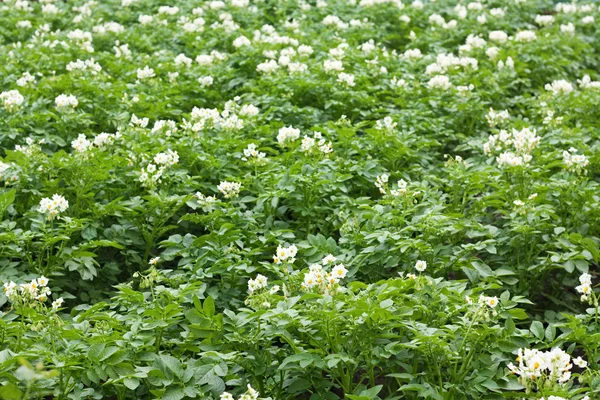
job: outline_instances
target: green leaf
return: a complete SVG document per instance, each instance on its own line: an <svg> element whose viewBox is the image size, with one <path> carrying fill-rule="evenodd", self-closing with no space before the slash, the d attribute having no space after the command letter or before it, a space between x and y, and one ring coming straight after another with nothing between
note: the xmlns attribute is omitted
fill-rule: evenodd
<svg viewBox="0 0 600 400"><path fill-rule="evenodd" d="M528 319L529 317L527 313L523 309L519 308L516 308L508 310L508 312L514 319L521 320Z"/></svg>
<svg viewBox="0 0 600 400"><path fill-rule="evenodd" d="M289 356L280 364L279 369L289 369L294 367L287 366L290 364L297 364L301 368L305 368L312 364L319 364L322 360L318 355L309 353L302 353Z"/></svg>
<svg viewBox="0 0 600 400"><path fill-rule="evenodd" d="M473 261L471 264L479 273L482 278L487 278L495 275L492 269L488 266L480 262Z"/></svg>
<svg viewBox="0 0 600 400"><path fill-rule="evenodd" d="M123 380L124 385L129 389L132 390L134 390L139 386L140 382L137 378L130 378L128 377Z"/></svg>
<svg viewBox="0 0 600 400"><path fill-rule="evenodd" d="M179 387L171 387L166 390L166 391L162 397L162 400L180 400L184 398L185 397L185 393L183 388Z"/></svg>
<svg viewBox="0 0 600 400"><path fill-rule="evenodd" d="M214 317L215 312L215 308L214 301L211 297L207 297L204 301L203 306L203 310L204 314L210 318Z"/></svg>
<svg viewBox="0 0 600 400"><path fill-rule="evenodd" d="M385 376L392 377L403 380L410 380L414 378L414 375L406 373L391 373L393 374L388 374Z"/></svg>
<svg viewBox="0 0 600 400"><path fill-rule="evenodd" d="M300 378L301 379L295 379L287 388L287 392L291 394L294 394L302 392L310 388L313 385L308 380Z"/></svg>
<svg viewBox="0 0 600 400"><path fill-rule="evenodd" d="M100 357L106 346L104 343L98 343L100 344L95 344L91 346L88 350L88 357L93 361L100 361Z"/></svg>
<svg viewBox="0 0 600 400"><path fill-rule="evenodd" d="M16 194L16 190L13 189L1 194L0 195L0 217L1 217L11 204L14 202Z"/></svg>
<svg viewBox="0 0 600 400"><path fill-rule="evenodd" d="M383 385L378 385L371 388L362 391L358 394L361 396L368 397L366 398L372 399L376 397L379 393L383 387Z"/></svg>
<svg viewBox="0 0 600 400"><path fill-rule="evenodd" d="M515 328L515 324L512 318L507 318L505 321L505 326L506 334L510 335L514 332Z"/></svg>
<svg viewBox="0 0 600 400"><path fill-rule="evenodd" d="M530 331L540 340L544 338L544 328L543 324L539 321L533 321L530 328Z"/></svg>
<svg viewBox="0 0 600 400"><path fill-rule="evenodd" d="M198 312L203 313L204 313L202 305L197 295L194 294L193 298L193 302L195 307Z"/></svg>
<svg viewBox="0 0 600 400"><path fill-rule="evenodd" d="M112 346L105 349L102 352L99 357L99 361L104 361L110 357L119 350L119 348L115 346Z"/></svg>
<svg viewBox="0 0 600 400"><path fill-rule="evenodd" d="M5 385L0 387L0 398L4 400L18 400L22 398L23 397L23 393L19 387L13 383L10 383L10 382Z"/></svg>
<svg viewBox="0 0 600 400"><path fill-rule="evenodd" d="M506 382L503 382L499 383L499 387L505 390L515 391L519 391L525 389L525 387L520 384L515 380L511 379Z"/></svg>
<svg viewBox="0 0 600 400"><path fill-rule="evenodd" d="M554 341L556 334L556 329L553 325L549 324L546 329L545 332L545 338L550 342Z"/></svg>
<svg viewBox="0 0 600 400"><path fill-rule="evenodd" d="M575 268L575 263L572 261L574 260L568 260L562 264L565 270L569 273L571 273L573 272Z"/></svg>
<svg viewBox="0 0 600 400"><path fill-rule="evenodd" d="M391 299L387 299L382 301L381 301L379 305L381 309L386 309L392 306L393 304L393 300Z"/></svg>
<svg viewBox="0 0 600 400"><path fill-rule="evenodd" d="M161 354L160 357L161 360L164 364L173 374L179 378L181 378L183 374L183 371L181 363L178 359L172 356L164 354Z"/></svg>
<svg viewBox="0 0 600 400"><path fill-rule="evenodd" d="M497 389L501 389L500 388L497 383L490 379L488 379L480 383L481 385L490 390L496 392L501 392Z"/></svg>

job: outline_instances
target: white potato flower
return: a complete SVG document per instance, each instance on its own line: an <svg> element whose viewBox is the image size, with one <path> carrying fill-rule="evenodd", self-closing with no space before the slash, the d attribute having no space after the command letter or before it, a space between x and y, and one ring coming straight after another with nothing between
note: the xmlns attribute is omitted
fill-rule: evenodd
<svg viewBox="0 0 600 400"><path fill-rule="evenodd" d="M426 261L420 260L418 260L415 265L415 269L420 272L424 272L427 267L427 265Z"/></svg>
<svg viewBox="0 0 600 400"><path fill-rule="evenodd" d="M40 201L39 208L39 212L46 215L48 219L52 220L53 219L58 217L60 212L61 213L65 212L69 206L68 201L62 196L57 194L53 194L52 198L44 198Z"/></svg>

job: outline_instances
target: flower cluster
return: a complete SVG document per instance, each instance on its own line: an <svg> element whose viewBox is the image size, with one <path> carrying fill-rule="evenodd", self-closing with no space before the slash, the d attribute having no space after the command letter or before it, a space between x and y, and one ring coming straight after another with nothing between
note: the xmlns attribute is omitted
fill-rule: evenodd
<svg viewBox="0 0 600 400"><path fill-rule="evenodd" d="M147 128L149 122L149 118L140 118L138 117L134 114L132 114L131 119L129 125L133 127ZM135 96L134 99L135 101Z"/></svg>
<svg viewBox="0 0 600 400"><path fill-rule="evenodd" d="M470 305L477 305L478 309L488 309L492 310L495 309L499 302L497 296L486 296L482 294L479 297L477 302L474 302L470 296L466 296L465 299L466 303ZM493 311L493 314L496 315L496 311Z"/></svg>
<svg viewBox="0 0 600 400"><path fill-rule="evenodd" d="M79 103L77 99L74 95L70 95L62 94L58 96L57 96L55 100L55 103L57 110L62 111L68 111L73 109L77 107Z"/></svg>
<svg viewBox="0 0 600 400"><path fill-rule="evenodd" d="M280 245L277 248L276 253L273 258L275 264L280 264L284 262L291 264L295 263L295 258L297 254L298 248L294 245L290 245L289 247L285 247Z"/></svg>
<svg viewBox="0 0 600 400"><path fill-rule="evenodd" d="M193 107L191 115L191 121L183 121L183 129L196 133L212 128L221 129L227 131L240 131L244 126L245 120L240 117L248 118L255 117L259 112L258 108L250 104L245 104L241 106L237 103L238 97L225 103L223 111L220 112L216 109L201 108Z"/></svg>
<svg viewBox="0 0 600 400"><path fill-rule="evenodd" d="M169 148L166 152L162 152L155 155L153 159L155 164L161 167L169 167L177 164L179 160L179 156L177 152L170 149Z"/></svg>
<svg viewBox="0 0 600 400"><path fill-rule="evenodd" d="M542 351L535 349L518 349L517 366L510 362L507 366L511 372L515 374L519 377L519 381L523 386L530 387L533 382L537 383L538 387L544 387L544 381L551 385L555 383L564 384L570 381L572 364L570 355L559 348L554 348L549 351Z"/></svg>
<svg viewBox="0 0 600 400"><path fill-rule="evenodd" d="M302 140L300 150L301 151L307 154L312 154L316 150L323 154L328 154L333 152L332 146L331 142L328 142L323 138L321 133L314 131L312 137L305 135Z"/></svg>
<svg viewBox="0 0 600 400"><path fill-rule="evenodd" d="M236 182L222 181L217 187L218 190L222 193L225 198L230 199L237 197L241 189L241 184Z"/></svg>
<svg viewBox="0 0 600 400"><path fill-rule="evenodd" d="M93 58L88 60L83 61L79 59L72 61L65 67L68 72L79 72L81 73L89 71L93 75L95 75L102 71L102 68Z"/></svg>
<svg viewBox="0 0 600 400"><path fill-rule="evenodd" d="M194 196L199 206L206 212L212 212L214 209L215 204L217 200L215 196L206 196L200 192L196 192Z"/></svg>
<svg viewBox="0 0 600 400"><path fill-rule="evenodd" d="M496 307L498 304L498 298L495 296L490 296L480 295L479 300L479 304L484 304L490 308L492 309Z"/></svg>
<svg viewBox="0 0 600 400"><path fill-rule="evenodd" d="M309 271L304 275L304 279L302 285L302 290L328 295L337 293L341 290L340 281L346 277L348 271L343 264L339 264L333 265L337 259L333 255L329 255L322 259L320 264L316 263L309 266ZM324 267L331 264L333 266L329 272L326 271Z"/></svg>
<svg viewBox="0 0 600 400"><path fill-rule="evenodd" d="M116 132L115 134L105 133L107 132L102 132L95 137L93 141L94 145L99 148L103 148L112 144L118 139L122 137L121 136L120 132Z"/></svg>
<svg viewBox="0 0 600 400"><path fill-rule="evenodd" d="M437 14L433 14L429 16L429 22L433 27L438 26L444 29L448 30L456 28L457 24L457 21L453 19L447 22L445 20L441 15Z"/></svg>
<svg viewBox="0 0 600 400"><path fill-rule="evenodd" d="M48 286L49 280L42 275L41 277L34 279L28 283L24 283L19 285L12 281L8 283L4 283L4 292L10 302L16 307L35 307L38 305L47 301L51 294L51 290ZM52 304L52 309L56 310L61 307L64 301L62 298L57 298Z"/></svg>
<svg viewBox="0 0 600 400"><path fill-rule="evenodd" d="M582 79L578 81L580 88L585 89L587 89L600 90L600 81L592 81L589 75L586 74Z"/></svg>
<svg viewBox="0 0 600 400"><path fill-rule="evenodd" d="M39 301L43 302L47 300L48 297L51 293L49 288L47 287L48 279L43 276L37 279L33 279L31 282L18 285L13 282L4 283L4 293L10 301L14 303L24 299L25 302L34 301Z"/></svg>
<svg viewBox="0 0 600 400"><path fill-rule="evenodd" d="M89 151L93 146L93 142L92 142L88 140L87 139L85 134L79 134L77 138L71 142L71 147L78 153L85 153Z"/></svg>
<svg viewBox="0 0 600 400"><path fill-rule="evenodd" d="M441 53L436 56L436 62L431 64L427 66L425 74L429 75L438 74L444 74L449 71L458 69L462 67L465 68L469 68L473 70L478 70L478 63L477 59L470 57L458 57L452 54Z"/></svg>
<svg viewBox="0 0 600 400"><path fill-rule="evenodd" d="M544 26L551 25L553 22L554 24L555 18L551 15L537 15L535 19L535 23L539 25Z"/></svg>
<svg viewBox="0 0 600 400"><path fill-rule="evenodd" d="M466 160L465 160L459 155L452 156L447 154L443 157L448 160L445 162L445 166L448 167L456 166L463 167L468 167L469 165Z"/></svg>
<svg viewBox="0 0 600 400"><path fill-rule="evenodd" d="M355 85L355 76L352 74L341 72L338 76L337 82L348 87L354 87Z"/></svg>
<svg viewBox="0 0 600 400"><path fill-rule="evenodd" d="M530 42L536 40L537 38L536 32L528 30L524 30L526 31L521 31L516 34L514 38L516 42Z"/></svg>
<svg viewBox="0 0 600 400"><path fill-rule="evenodd" d="M164 133L165 136L169 137L178 131L178 128L176 122L171 120L157 120L154 124L153 129L152 127L151 133L155 134L158 133Z"/></svg>
<svg viewBox="0 0 600 400"><path fill-rule="evenodd" d="M397 88L407 88L408 86L407 80L395 77L391 77L393 78L390 81L392 87Z"/></svg>
<svg viewBox="0 0 600 400"><path fill-rule="evenodd" d="M94 49L92 45L92 32L83 31L80 29L76 29L67 33L67 37L71 43L85 51L89 53L93 53Z"/></svg>
<svg viewBox="0 0 600 400"><path fill-rule="evenodd" d="M137 73L137 77L140 81L141 80L152 78L156 76L156 75L153 69L147 66L146 66L142 69L138 69L136 73Z"/></svg>
<svg viewBox="0 0 600 400"><path fill-rule="evenodd" d="M257 400L259 397L259 392L252 388L250 384L248 384L247 389L247 391L239 397L238 396L238 400ZM220 396L220 400L235 400L234 396L231 394L227 392L223 392Z"/></svg>
<svg viewBox="0 0 600 400"><path fill-rule="evenodd" d="M453 87L453 85L450 81L449 77L445 75L436 75L427 82L427 86L432 89L436 89L447 90Z"/></svg>
<svg viewBox="0 0 600 400"><path fill-rule="evenodd" d="M10 112L13 112L19 109L24 101L24 97L20 93L19 91L15 90L11 90L4 92L0 93L0 99L2 102L5 109Z"/></svg>
<svg viewBox="0 0 600 400"><path fill-rule="evenodd" d="M525 201L518 199L513 201L514 209L517 214L522 215L527 215L530 211L534 210L534 207L532 203L537 197L537 193L534 193L529 196L528 197L526 201Z"/></svg>
<svg viewBox="0 0 600 400"><path fill-rule="evenodd" d="M211 76L203 76L198 78L198 83L199 83L201 87L205 88L206 87L212 86L212 85L214 82L214 78Z"/></svg>
<svg viewBox="0 0 600 400"><path fill-rule="evenodd" d="M161 178L166 170L179 162L179 156L177 152L169 149L165 152L156 154L153 159L154 163L149 163L146 167L141 169L139 180L143 187L152 187L161 182Z"/></svg>
<svg viewBox="0 0 600 400"><path fill-rule="evenodd" d="M279 285L274 285L270 288L268 288L268 278L261 274L257 274L255 278L248 281L248 297L245 301L245 304L255 309L265 309L271 307L272 302L279 300L280 298L278 294L281 289ZM285 291L285 284L284 286L284 293Z"/></svg>
<svg viewBox="0 0 600 400"><path fill-rule="evenodd" d="M490 126L491 127L493 127L501 124L507 121L510 117L508 110L504 110L499 112L497 112L492 108L491 107L488 113L485 118Z"/></svg>
<svg viewBox="0 0 600 400"><path fill-rule="evenodd" d="M375 185L379 190L381 194L386 194L387 192L387 186L389 179L389 174L385 173L384 174L377 176L376 180Z"/></svg>
<svg viewBox="0 0 600 400"><path fill-rule="evenodd" d="M554 115L556 114L554 110L553 110L547 109L549 110L545 110L546 115L545 116L543 122L544 125L553 125L558 126L562 124L564 118L562 116L558 116ZM545 103L541 103L544 104L545 106Z"/></svg>
<svg viewBox="0 0 600 400"><path fill-rule="evenodd" d="M400 179L397 183L397 188L393 189L390 189L390 195L394 197L401 197L405 196L414 197L418 196L421 193L418 191L412 191L408 190L408 184L404 179Z"/></svg>
<svg viewBox="0 0 600 400"><path fill-rule="evenodd" d="M403 198L407 199L411 202L415 201L414 197L418 196L421 193L419 191L415 191L409 190L408 186L408 182L403 179L397 180L397 188L390 188L388 184L389 180L389 174L385 173L385 174L380 175L376 178L375 185L379 190L381 194L386 195L389 193L393 198Z"/></svg>
<svg viewBox="0 0 600 400"><path fill-rule="evenodd" d="M584 169L588 166L589 162L588 158L582 154L576 154L578 150L574 148L570 148L563 152L563 162L566 168L570 171L572 171L578 174L585 174L588 172Z"/></svg>
<svg viewBox="0 0 600 400"><path fill-rule="evenodd" d="M497 162L501 167L508 166L522 166L530 162L532 158L531 153L540 142L540 138L536 133L536 129L525 128L518 130L513 128L512 131L502 130L497 135L490 135L488 142L484 144L483 148L485 155L495 152L505 151L495 158Z"/></svg>
<svg viewBox="0 0 600 400"><path fill-rule="evenodd" d="M42 139L37 143L34 142L34 140L28 137L25 140L26 145L22 146L23 145L17 145L15 146L15 150L24 154L27 156L31 156L35 154L40 152L41 150L40 144L44 143L44 139Z"/></svg>
<svg viewBox="0 0 600 400"><path fill-rule="evenodd" d="M382 119L377 121L375 125L376 129L389 132L393 132L395 129L397 125L390 116L387 116Z"/></svg>
<svg viewBox="0 0 600 400"><path fill-rule="evenodd" d="M0 0L3 87L0 91L0 270L6 275L37 271L53 278L52 294L44 277L26 276L5 285L9 311L0 329L7 366L36 352L73 367L75 386L56 378L14 383L33 394L76 397L92 388L97 398L113 397L114 387L80 379L89 346L108 330L112 342L105 350L140 360L139 351L150 350L165 361L207 369L207 354L168 352L175 342L181 349L197 347L199 332L182 324L133 336L141 312L167 302L180 305L187 316L191 308L205 308L205 323L234 334L211 334L210 345L219 352L214 380L166 389L160 379L144 379L125 370L110 376L142 396L150 392L202 398L244 382L221 395L221 400L256 400L258 393L245 383L256 382L273 397L312 398L344 393L377 395L354 378L370 371L369 384L381 383L380 397L400 397L397 382L385 376L405 373L405 363L419 366L418 383L444 398L509 397L517 379L499 375L496 361L517 350L506 343L567 343L572 364L586 369L588 355L591 367L569 383L564 354L524 357L512 367L529 389L519 396L549 400L580 399L593 387L597 368L593 335L581 334L598 328L600 288L595 287L598 193L597 121L600 96L600 55L598 47L600 8L595 0L550 1L534 0L317 0L277 1L251 0L165 1L143 0ZM62 316L63 329L39 333L21 330L15 305L28 302L58 321L49 303L70 286L95 288L75 296L71 316ZM546 319L562 311L561 324L528 326L541 277L549 299L565 294ZM262 368L263 360L240 350L249 341L272 344L268 362L286 369ZM208 290L224 314L190 299L216 276L225 282ZM561 284L562 275L551 271L563 263L566 270L590 268L590 272L570 278L570 295ZM91 303L107 317L90 328L84 321ZM451 311L435 323L435 344L425 327L440 309ZM409 335L380 335L397 330L399 316L412 330ZM320 361L332 343L317 343L331 337L337 354ZM161 316L145 312L144 320L155 327ZM412 347L388 363L390 350ZM129 283L128 270L149 268ZM435 354L453 355L428 361L429 342ZM46 316L23 312L24 317L44 321ZM134 291L145 301L131 308ZM409 304L418 304L419 312L404 312ZM74 201L84 188L94 194ZM116 320L124 329L110 329Z"/></svg>
<svg viewBox="0 0 600 400"><path fill-rule="evenodd" d="M25 72L24 72L20 78L16 80L17 87L18 86L23 87L32 86L35 82L35 77L27 71Z"/></svg>
<svg viewBox="0 0 600 400"><path fill-rule="evenodd" d="M551 395L546 398L547 397L541 397L540 400L570 400L563 397L552 395ZM585 396L580 399L582 400L590 400L590 398L589 396Z"/></svg>
<svg viewBox="0 0 600 400"><path fill-rule="evenodd" d="M584 273L579 277L580 285L575 288L577 292L581 294L581 301L583 302L588 301L592 301L591 295L593 294L592 288L591 275L587 273Z"/></svg>
<svg viewBox="0 0 600 400"><path fill-rule="evenodd" d="M243 150L244 156L243 160L246 161L257 164L262 164L267 161L266 154L263 152L258 151L257 145L251 142L247 147L247 148Z"/></svg>
<svg viewBox="0 0 600 400"><path fill-rule="evenodd" d="M296 141L300 136L300 129L294 128L291 126L280 128L277 136L277 140L280 146L285 146L291 142Z"/></svg>
<svg viewBox="0 0 600 400"><path fill-rule="evenodd" d="M551 91L554 96L570 94L573 90L573 85L569 82L565 80L555 80L551 84L547 84L546 83L545 88L547 91Z"/></svg>
<svg viewBox="0 0 600 400"><path fill-rule="evenodd" d="M39 213L46 214L48 219L52 220L59 217L59 213L62 213L66 211L69 205L68 201L62 196L57 194L53 194L52 198L44 198L40 201L39 208Z"/></svg>
<svg viewBox="0 0 600 400"><path fill-rule="evenodd" d="M256 279L250 279L248 282L248 292L251 294L256 291L263 289L267 287L268 279L264 276L260 274L259 274L254 278Z"/></svg>

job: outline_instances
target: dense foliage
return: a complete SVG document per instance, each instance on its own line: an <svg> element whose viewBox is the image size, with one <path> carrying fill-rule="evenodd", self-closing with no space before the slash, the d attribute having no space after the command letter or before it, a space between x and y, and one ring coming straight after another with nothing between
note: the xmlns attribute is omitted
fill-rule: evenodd
<svg viewBox="0 0 600 400"><path fill-rule="evenodd" d="M0 2L0 281L4 286L0 325L0 399L353 399L600 399L599 245L600 240L600 40L598 3L554 3L548 0L416 1L404 4L399 0L173 0L21 1Z"/></svg>

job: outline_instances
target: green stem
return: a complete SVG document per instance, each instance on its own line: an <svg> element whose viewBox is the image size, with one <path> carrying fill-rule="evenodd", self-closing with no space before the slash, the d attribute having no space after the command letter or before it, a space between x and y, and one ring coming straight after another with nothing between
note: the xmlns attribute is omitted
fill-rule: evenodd
<svg viewBox="0 0 600 400"><path fill-rule="evenodd" d="M480 339L479 337L473 344L471 347L467 356L461 367L461 369L457 372L459 373L459 377L458 382L460 382L464 380L464 378L468 372L467 368L472 358L475 353L475 348L478 343L479 343Z"/></svg>
<svg viewBox="0 0 600 400"><path fill-rule="evenodd" d="M31 382L32 381L28 382L26 389L21 398L24 400L26 400L30 398L29 395L31 388Z"/></svg>
<svg viewBox="0 0 600 400"><path fill-rule="evenodd" d="M459 359L461 358L461 353L470 332L475 322L478 318L477 318L483 309L483 306L480 306L479 310L473 315L473 319L472 319L464 336L461 344L457 352L458 358L455 363L453 370L453 378L455 378L456 377Z"/></svg>
<svg viewBox="0 0 600 400"><path fill-rule="evenodd" d="M155 346L156 352L158 353L160 349L163 333L163 329L161 328L158 333Z"/></svg>
<svg viewBox="0 0 600 400"><path fill-rule="evenodd" d="M63 370L64 369L60 368L59 373L59 395L58 400L60 400L61 399L64 392L63 385Z"/></svg>
<svg viewBox="0 0 600 400"><path fill-rule="evenodd" d="M25 330L24 316L25 315L21 314L20 323L21 326L19 330L19 333L16 346L16 352L18 353L20 350L21 339L22 339L24 328Z"/></svg>
<svg viewBox="0 0 600 400"><path fill-rule="evenodd" d="M592 296L593 304L595 308L595 313L594 320L596 325L598 324L599 308L599 303L598 298L594 293L592 290Z"/></svg>

